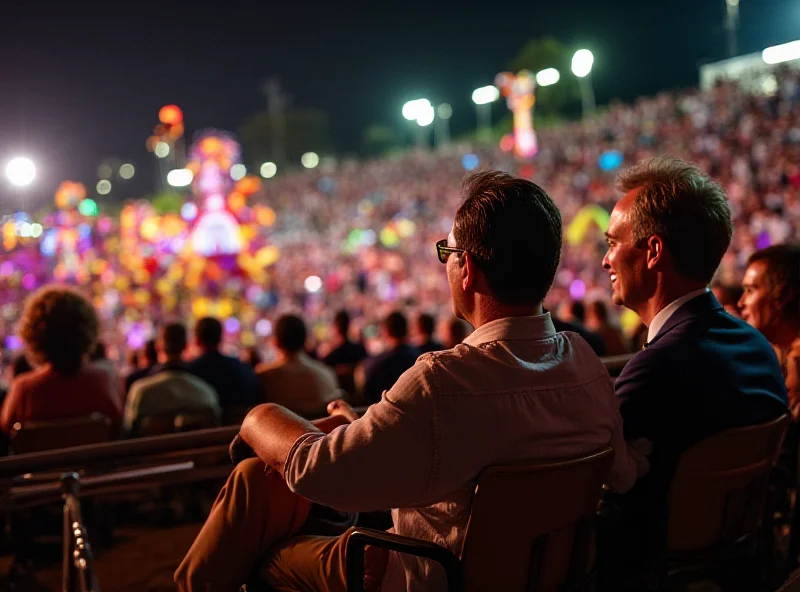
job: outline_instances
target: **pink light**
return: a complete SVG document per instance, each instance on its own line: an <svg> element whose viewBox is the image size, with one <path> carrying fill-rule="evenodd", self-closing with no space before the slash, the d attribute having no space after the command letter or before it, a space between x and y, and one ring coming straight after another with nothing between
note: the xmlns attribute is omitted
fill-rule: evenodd
<svg viewBox="0 0 800 592"><path fill-rule="evenodd" d="M21 283L22 283L23 288L30 291L36 288L36 279L34 275L30 273L24 275Z"/></svg>
<svg viewBox="0 0 800 592"><path fill-rule="evenodd" d="M0 277L9 277L14 271L14 266L12 262L6 261L0 265Z"/></svg>
<svg viewBox="0 0 800 592"><path fill-rule="evenodd" d="M574 300L581 300L585 296L586 292L586 287L585 282L579 279L574 279L576 280L572 281L569 287L569 291L570 297Z"/></svg>
<svg viewBox="0 0 800 592"><path fill-rule="evenodd" d="M235 334L240 328L240 322L235 317L230 317L224 321L223 325L227 333L231 334Z"/></svg>

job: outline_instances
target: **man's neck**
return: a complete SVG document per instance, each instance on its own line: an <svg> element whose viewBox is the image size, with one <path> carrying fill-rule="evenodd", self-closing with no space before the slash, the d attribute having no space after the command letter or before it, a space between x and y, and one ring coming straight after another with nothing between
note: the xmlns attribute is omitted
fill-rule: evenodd
<svg viewBox="0 0 800 592"><path fill-rule="evenodd" d="M638 315L644 324L649 327L657 314L673 302L690 293L707 287L707 283L682 279L667 282L660 277L656 289L651 297L640 305L632 308Z"/></svg>
<svg viewBox="0 0 800 592"><path fill-rule="evenodd" d="M513 306L501 304L493 300L485 299L480 302L467 320L476 329L485 324L502 318L535 316L543 314L543 306L541 302L534 305L523 305Z"/></svg>
<svg viewBox="0 0 800 592"><path fill-rule="evenodd" d="M396 348L406 344L408 340L406 339L402 339L386 337L387 350L392 350Z"/></svg>
<svg viewBox="0 0 800 592"><path fill-rule="evenodd" d="M305 352L302 349L297 351L291 352L281 349L277 349L277 358L282 362L289 362L294 361L303 356Z"/></svg>
<svg viewBox="0 0 800 592"><path fill-rule="evenodd" d="M177 356L169 356L166 358L165 365L179 365L183 364L183 360L181 356Z"/></svg>

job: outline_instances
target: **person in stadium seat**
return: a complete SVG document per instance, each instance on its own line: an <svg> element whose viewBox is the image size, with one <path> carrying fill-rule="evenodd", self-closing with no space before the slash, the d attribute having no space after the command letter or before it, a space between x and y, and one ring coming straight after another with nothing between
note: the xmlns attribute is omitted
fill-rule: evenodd
<svg viewBox="0 0 800 592"><path fill-rule="evenodd" d="M185 325L178 323L169 323L161 329L157 343L157 348L163 361L157 373L134 382L132 386L125 405L124 424L126 431L131 431L142 418L186 411L201 411L208 410L219 413L220 409L216 392L213 387L189 371L183 357L187 344L187 331Z"/></svg>
<svg viewBox="0 0 800 592"><path fill-rule="evenodd" d="M77 291L59 286L46 286L28 298L17 332L26 347L26 355L35 366L34 370L20 376L14 380L0 412L0 429L7 435L15 422L63 419L88 415L95 412L105 414L117 428L121 420L121 408L117 397L118 386L107 371L89 364L89 355L97 343L99 331L99 320L91 303Z"/></svg>
<svg viewBox="0 0 800 592"><path fill-rule="evenodd" d="M462 342L472 331L472 327L466 321L455 316L453 316L446 325L445 330L445 347L448 349L452 349Z"/></svg>
<svg viewBox="0 0 800 592"><path fill-rule="evenodd" d="M444 345L438 342L434 339L434 335L436 326L436 320L431 314L423 313L417 316L415 324L416 342L416 348L420 354L438 351L445 349Z"/></svg>
<svg viewBox="0 0 800 592"><path fill-rule="evenodd" d="M356 367L368 357L367 351L361 342L355 342L350 339L350 316L344 309L334 315L332 348L328 354L324 356L323 362L335 370L340 387L350 395L355 395L354 375Z"/></svg>
<svg viewBox="0 0 800 592"><path fill-rule="evenodd" d="M312 501L347 511L371 511L391 508L395 533L436 542L460 554L478 474L489 465L575 458L611 444L617 453L606 483L615 490L626 491L637 477L637 461L626 447L612 383L601 361L580 336L556 332L549 314L543 312L542 302L553 281L561 253L562 224L559 211L544 190L529 181L498 172L487 172L468 177L450 235L435 246L448 280L455 314L471 323L477 329L454 349L425 354L361 417L326 434L278 405L261 405L250 412L232 446L232 456L238 459L249 445L259 457L240 461L218 498L207 521L175 575L179 590L235 590L255 572L273 589L332 590L344 592L347 532L337 537L320 537L301 530ZM367 590L443 590L442 574L415 558L368 548L366 556Z"/></svg>
<svg viewBox="0 0 800 592"><path fill-rule="evenodd" d="M374 404L380 401L383 393L391 388L403 373L413 366L420 354L418 350L408 342L409 336L407 317L401 312L395 310L383 320L380 326L381 336L386 348L381 354L367 359L363 366L363 385L361 389L361 397L364 403L368 405Z"/></svg>
<svg viewBox="0 0 800 592"><path fill-rule="evenodd" d="M626 439L648 439L651 443L650 470L629 493L615 501L620 511L599 542L600 560L614 565L605 573L630 574L629 581L616 583L611 590L641 589L641 568L665 539L662 528L668 487L682 452L701 440L726 429L764 422L786 413L786 391L776 357L766 339L743 321L727 314L707 287L731 241L732 226L730 209L723 189L693 165L677 159L662 157L641 162L619 176L618 187L624 194L613 209L607 232L608 250L601 264L610 276L613 302L635 311L648 328L647 343L626 365L616 382Z"/></svg>
<svg viewBox="0 0 800 592"><path fill-rule="evenodd" d="M211 317L206 317L199 320L194 328L195 344L202 353L189 363L188 367L191 372L213 387L217 395L220 406L224 409L235 407L249 407L259 402L259 386L253 369L237 358L221 354L220 347L222 342L223 328L219 320Z"/></svg>
<svg viewBox="0 0 800 592"><path fill-rule="evenodd" d="M553 316L553 322L558 332L567 331L574 332L581 336L592 348L598 356L603 356L607 355L604 342L601 336L593 331L589 330L584 324L585 318L585 308L582 302L578 301L572 301L567 306L564 316Z"/></svg>
<svg viewBox="0 0 800 592"><path fill-rule="evenodd" d="M295 315L285 315L278 319L274 328L274 344L278 352L278 359L272 363L259 365L257 372L261 387L261 395L260 400L280 404L296 413L308 417L325 416L327 404L340 396L336 376L333 370L324 364L310 358L304 350L307 337L307 331L304 321Z"/></svg>
<svg viewBox="0 0 800 592"><path fill-rule="evenodd" d="M608 307L603 301L595 300L588 305L586 312L586 327L590 330L599 335L603 341L606 355L611 356L619 355L627 353L630 348L624 335L621 329L611 324L609 317Z"/></svg>
<svg viewBox="0 0 800 592"><path fill-rule="evenodd" d="M779 244L757 251L750 256L743 280L743 293L738 303L744 320L763 334L772 345L777 355L787 388L789 405L794 421L800 420L800 244Z"/></svg>
<svg viewBox="0 0 800 592"><path fill-rule="evenodd" d="M133 383L142 378L149 376L155 369L158 365L158 352L156 346L156 340L148 340L145 345L142 351L142 355L144 359L144 363L142 367L130 373L125 379L125 388L126 394L130 392L130 389Z"/></svg>

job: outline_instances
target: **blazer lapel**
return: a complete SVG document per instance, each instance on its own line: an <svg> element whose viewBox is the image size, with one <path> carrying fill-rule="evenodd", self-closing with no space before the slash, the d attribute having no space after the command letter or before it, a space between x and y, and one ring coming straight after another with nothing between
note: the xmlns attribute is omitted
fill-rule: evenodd
<svg viewBox="0 0 800 592"><path fill-rule="evenodd" d="M698 317L718 309L722 309L721 305L715 297L710 291L688 301L672 314L653 339L644 346L648 347L657 341L664 335L677 326Z"/></svg>

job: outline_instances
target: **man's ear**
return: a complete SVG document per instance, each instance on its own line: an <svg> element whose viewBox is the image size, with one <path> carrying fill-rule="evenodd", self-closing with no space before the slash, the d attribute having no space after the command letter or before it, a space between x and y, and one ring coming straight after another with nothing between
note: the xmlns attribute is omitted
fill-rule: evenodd
<svg viewBox="0 0 800 592"><path fill-rule="evenodd" d="M473 285L476 279L477 264L470 253L465 252L460 255L459 266L461 267L462 275L462 289L465 291Z"/></svg>
<svg viewBox="0 0 800 592"><path fill-rule="evenodd" d="M647 250L647 265L648 269L653 269L658 265L665 255L664 248L664 241L657 235L652 235L647 240L646 248Z"/></svg>

